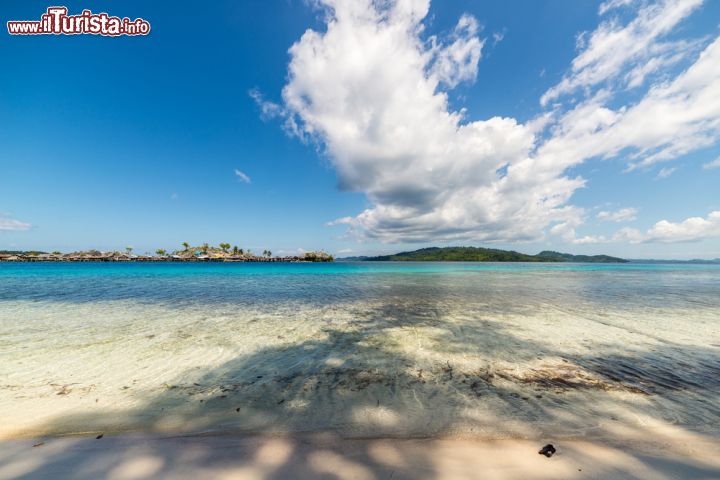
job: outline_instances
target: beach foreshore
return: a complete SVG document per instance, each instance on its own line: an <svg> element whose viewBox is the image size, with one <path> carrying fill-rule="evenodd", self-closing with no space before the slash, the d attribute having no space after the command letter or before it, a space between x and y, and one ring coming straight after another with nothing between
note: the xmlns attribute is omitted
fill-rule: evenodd
<svg viewBox="0 0 720 480"><path fill-rule="evenodd" d="M644 478L651 479L720 478L720 355L720 289L717 266L588 269L582 266L449 265L321 264L310 269L261 265L241 270L186 264L166 267L86 264L0 268L0 457L0 478L504 478ZM552 459L537 454L546 443L558 448Z"/></svg>
<svg viewBox="0 0 720 480"><path fill-rule="evenodd" d="M483 439L461 438L394 439L340 438L330 434L258 435L235 435L227 434L176 436L149 434L105 435L98 439L96 435L0 441L0 479L19 478L102 478L125 479L154 478L190 479L205 478L269 479L436 479L703 479L720 478L720 458L717 454L720 443L713 439L679 438L671 443L646 441L627 444L596 442L586 439L568 439L555 442L557 453L549 458L538 454L546 439Z"/></svg>

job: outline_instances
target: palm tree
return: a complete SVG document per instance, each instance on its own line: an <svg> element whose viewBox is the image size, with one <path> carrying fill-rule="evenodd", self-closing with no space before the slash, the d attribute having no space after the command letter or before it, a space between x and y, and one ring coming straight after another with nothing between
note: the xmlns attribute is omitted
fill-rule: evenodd
<svg viewBox="0 0 720 480"><path fill-rule="evenodd" d="M130 255L131 255L131 253L133 249L133 247L129 246L125 248L127 254Z"/></svg>
<svg viewBox="0 0 720 480"><path fill-rule="evenodd" d="M182 245L183 246L185 251L187 251L189 249L190 245L188 242L183 242Z"/></svg>
<svg viewBox="0 0 720 480"><path fill-rule="evenodd" d="M167 252L163 249L157 249L155 253L160 256L165 256Z"/></svg>
<svg viewBox="0 0 720 480"><path fill-rule="evenodd" d="M232 246L228 243L220 243L219 246L224 253L227 253L228 249Z"/></svg>
<svg viewBox="0 0 720 480"><path fill-rule="evenodd" d="M233 246L233 250L232 251L233 255L237 255L239 254L239 250L237 246Z"/></svg>
<svg viewBox="0 0 720 480"><path fill-rule="evenodd" d="M264 255L268 257L268 258L272 256L272 252L270 250L266 250L264 253Z"/></svg>
<svg viewBox="0 0 720 480"><path fill-rule="evenodd" d="M203 253L207 254L206 253L208 252L209 246L207 243L203 243L202 248Z"/></svg>

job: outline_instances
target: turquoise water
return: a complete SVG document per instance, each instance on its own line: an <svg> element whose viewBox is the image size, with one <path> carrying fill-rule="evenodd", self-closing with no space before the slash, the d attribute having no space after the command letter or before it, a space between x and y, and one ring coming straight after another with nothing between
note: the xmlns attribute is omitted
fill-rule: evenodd
<svg viewBox="0 0 720 480"><path fill-rule="evenodd" d="M673 295L678 302L709 302L715 305L720 291L720 265L644 264L576 264L423 262L413 263L387 262L337 263L326 264L288 263L197 264L188 263L0 263L0 300L17 300L21 299L79 301L131 298L147 301L211 302L216 301L243 303L285 301L291 298L300 301L335 301L383 294L388 287L398 288L406 284L436 288L446 291L452 287L470 295L491 295L493 287L514 288L519 290L546 291L548 296L564 293L589 299L598 297L624 301L628 295L645 296L659 299L664 295Z"/></svg>
<svg viewBox="0 0 720 480"><path fill-rule="evenodd" d="M0 420L9 435L37 432L63 433L92 430L243 431L288 431L331 430L346 434L525 436L550 431L559 436L609 430L614 422L645 428L673 425L715 435L720 413L716 398L720 391L720 265L649 264L365 263L322 264L52 263L0 263Z"/></svg>

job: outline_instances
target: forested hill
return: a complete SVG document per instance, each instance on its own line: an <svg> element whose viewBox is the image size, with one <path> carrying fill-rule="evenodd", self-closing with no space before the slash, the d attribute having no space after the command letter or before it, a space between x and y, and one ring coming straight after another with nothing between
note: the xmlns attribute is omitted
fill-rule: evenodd
<svg viewBox="0 0 720 480"><path fill-rule="evenodd" d="M371 257L352 257L342 260L355 261L455 261L478 262L573 262L596 263L626 263L625 259L603 255L590 256L584 255L573 255L549 251L544 251L537 255L529 255L514 251L476 247L432 247L389 255Z"/></svg>
<svg viewBox="0 0 720 480"><path fill-rule="evenodd" d="M538 254L537 257L549 259L553 261L559 261L583 263L626 263L629 261L621 258L604 255L595 255L591 256L585 255L575 255L551 251L543 251Z"/></svg>

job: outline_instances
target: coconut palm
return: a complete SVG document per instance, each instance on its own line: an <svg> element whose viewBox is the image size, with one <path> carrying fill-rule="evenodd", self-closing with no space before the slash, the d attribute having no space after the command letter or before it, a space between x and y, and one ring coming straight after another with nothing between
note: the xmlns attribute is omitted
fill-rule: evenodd
<svg viewBox="0 0 720 480"><path fill-rule="evenodd" d="M224 253L227 253L231 246L229 243L220 243L219 246Z"/></svg>
<svg viewBox="0 0 720 480"><path fill-rule="evenodd" d="M166 251L165 249L157 249L155 253L160 256L165 256L167 252Z"/></svg>
<svg viewBox="0 0 720 480"><path fill-rule="evenodd" d="M189 249L190 245L188 242L183 242L182 245L183 246L185 251L187 251Z"/></svg>
<svg viewBox="0 0 720 480"><path fill-rule="evenodd" d="M208 252L209 246L207 243L203 243L202 248L201 246L203 253L207 254L206 253Z"/></svg>
<svg viewBox="0 0 720 480"><path fill-rule="evenodd" d="M129 246L125 248L127 254L130 255L131 255L133 248L134 247Z"/></svg>

